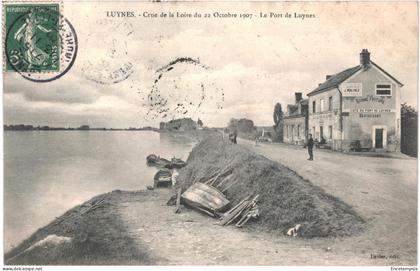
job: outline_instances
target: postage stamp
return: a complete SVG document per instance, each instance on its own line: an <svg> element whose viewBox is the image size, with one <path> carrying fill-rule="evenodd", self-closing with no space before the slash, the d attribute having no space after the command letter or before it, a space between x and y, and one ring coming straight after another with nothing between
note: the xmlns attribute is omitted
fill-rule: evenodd
<svg viewBox="0 0 420 271"><path fill-rule="evenodd" d="M6 38L5 42L7 63L6 61L6 71L31 72L31 73L55 71L60 71L60 42L59 31L60 23L59 4L36 4L24 5L20 4L18 5L6 5L5 10L5 16Z"/></svg>

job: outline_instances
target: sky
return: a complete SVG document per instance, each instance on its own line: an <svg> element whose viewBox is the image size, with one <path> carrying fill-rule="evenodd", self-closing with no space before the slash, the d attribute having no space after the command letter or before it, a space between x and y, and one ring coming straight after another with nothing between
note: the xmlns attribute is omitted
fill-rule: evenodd
<svg viewBox="0 0 420 271"><path fill-rule="evenodd" d="M273 108L278 101L285 110L287 103L293 103L295 92L309 93L325 80L325 75L336 73L359 64L359 53L364 47L370 51L372 60L404 84L401 100L417 108L418 82L418 8L416 2L342 2L259 3L193 2L188 3L172 2L158 3L114 2L75 2L63 1L62 12L75 28L78 38L78 53L74 66L62 77L49 83L34 83L13 72L4 72L4 124L27 124L72 127L85 124L95 127L122 127L158 126L159 122L181 117L200 118L206 126L215 127L225 126L231 118L251 118L256 125L269 126L273 124ZM202 18L154 18L142 16L145 11L150 14L163 12L200 13ZM282 14L286 13L313 14L315 18L254 18L261 12ZM128 65L130 71L115 82L104 80L103 76ZM236 14L253 13L254 19L213 17L215 12ZM106 17L106 11L132 11L136 16L128 18ZM204 18L205 13L211 14L212 18Z"/></svg>

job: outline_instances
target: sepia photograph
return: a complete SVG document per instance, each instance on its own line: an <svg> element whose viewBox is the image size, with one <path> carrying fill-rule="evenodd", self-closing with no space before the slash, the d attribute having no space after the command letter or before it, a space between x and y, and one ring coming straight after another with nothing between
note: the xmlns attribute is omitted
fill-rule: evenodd
<svg viewBox="0 0 420 271"><path fill-rule="evenodd" d="M129 266L288 266L311 267L315 266L380 267L384 270L417 270L418 198L419 7L417 1L324 1L138 1L4 0L2 4L3 174L2 236L3 270L54 270L64 266L125 268Z"/></svg>

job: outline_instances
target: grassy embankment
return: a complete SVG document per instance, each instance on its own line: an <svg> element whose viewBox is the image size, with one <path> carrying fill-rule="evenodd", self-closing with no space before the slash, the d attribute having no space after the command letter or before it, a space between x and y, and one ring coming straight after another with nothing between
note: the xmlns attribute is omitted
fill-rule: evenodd
<svg viewBox="0 0 420 271"><path fill-rule="evenodd" d="M299 235L304 238L335 236L348 236L363 230L364 220L353 211L351 207L335 197L326 193L286 167L253 153L242 146L232 144L218 137L213 137L199 143L190 154L187 167L181 170L178 180L184 190L197 180L203 182L221 172L227 172L226 178L220 178L215 184L221 191L226 190L225 194L233 206L246 196L260 194L259 201L260 219L248 225L255 228L273 231L283 234L290 228L302 224Z"/></svg>
<svg viewBox="0 0 420 271"><path fill-rule="evenodd" d="M133 200L147 200L148 191L132 192L117 191L100 195L68 211L64 214L36 232L26 240L5 255L5 263L13 265L113 265L117 264L132 265L147 265L153 261L145 251L140 251L134 240L129 236L126 226L122 223L117 206L122 203L128 203ZM38 243L49 236L57 236L49 242Z"/></svg>

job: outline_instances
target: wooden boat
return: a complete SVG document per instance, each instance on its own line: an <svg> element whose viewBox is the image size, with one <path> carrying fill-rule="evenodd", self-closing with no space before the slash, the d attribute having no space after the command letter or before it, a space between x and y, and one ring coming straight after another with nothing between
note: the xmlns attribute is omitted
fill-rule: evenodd
<svg viewBox="0 0 420 271"><path fill-rule="evenodd" d="M216 212L218 212L222 210L229 204L229 200L227 200L223 193L222 193L217 189L213 187L200 182L196 182L185 191L181 196L183 203L199 210L208 214L212 216L216 216Z"/></svg>
<svg viewBox="0 0 420 271"><path fill-rule="evenodd" d="M151 154L146 157L148 167L149 166L154 166L158 167L171 169L176 168L178 169L186 166L186 162L183 161L183 160L176 158L172 158L171 161L161 157L154 154Z"/></svg>
<svg viewBox="0 0 420 271"><path fill-rule="evenodd" d="M170 166L171 162L169 160L165 159L153 154L151 154L146 157L147 163L147 165L152 166L162 167L166 167Z"/></svg>
<svg viewBox="0 0 420 271"><path fill-rule="evenodd" d="M172 158L171 161L171 168L176 168L178 169L186 166L187 164L186 162L178 158Z"/></svg>
<svg viewBox="0 0 420 271"><path fill-rule="evenodd" d="M172 186L172 174L170 170L166 169L161 169L155 174L154 179L154 187L167 187Z"/></svg>

